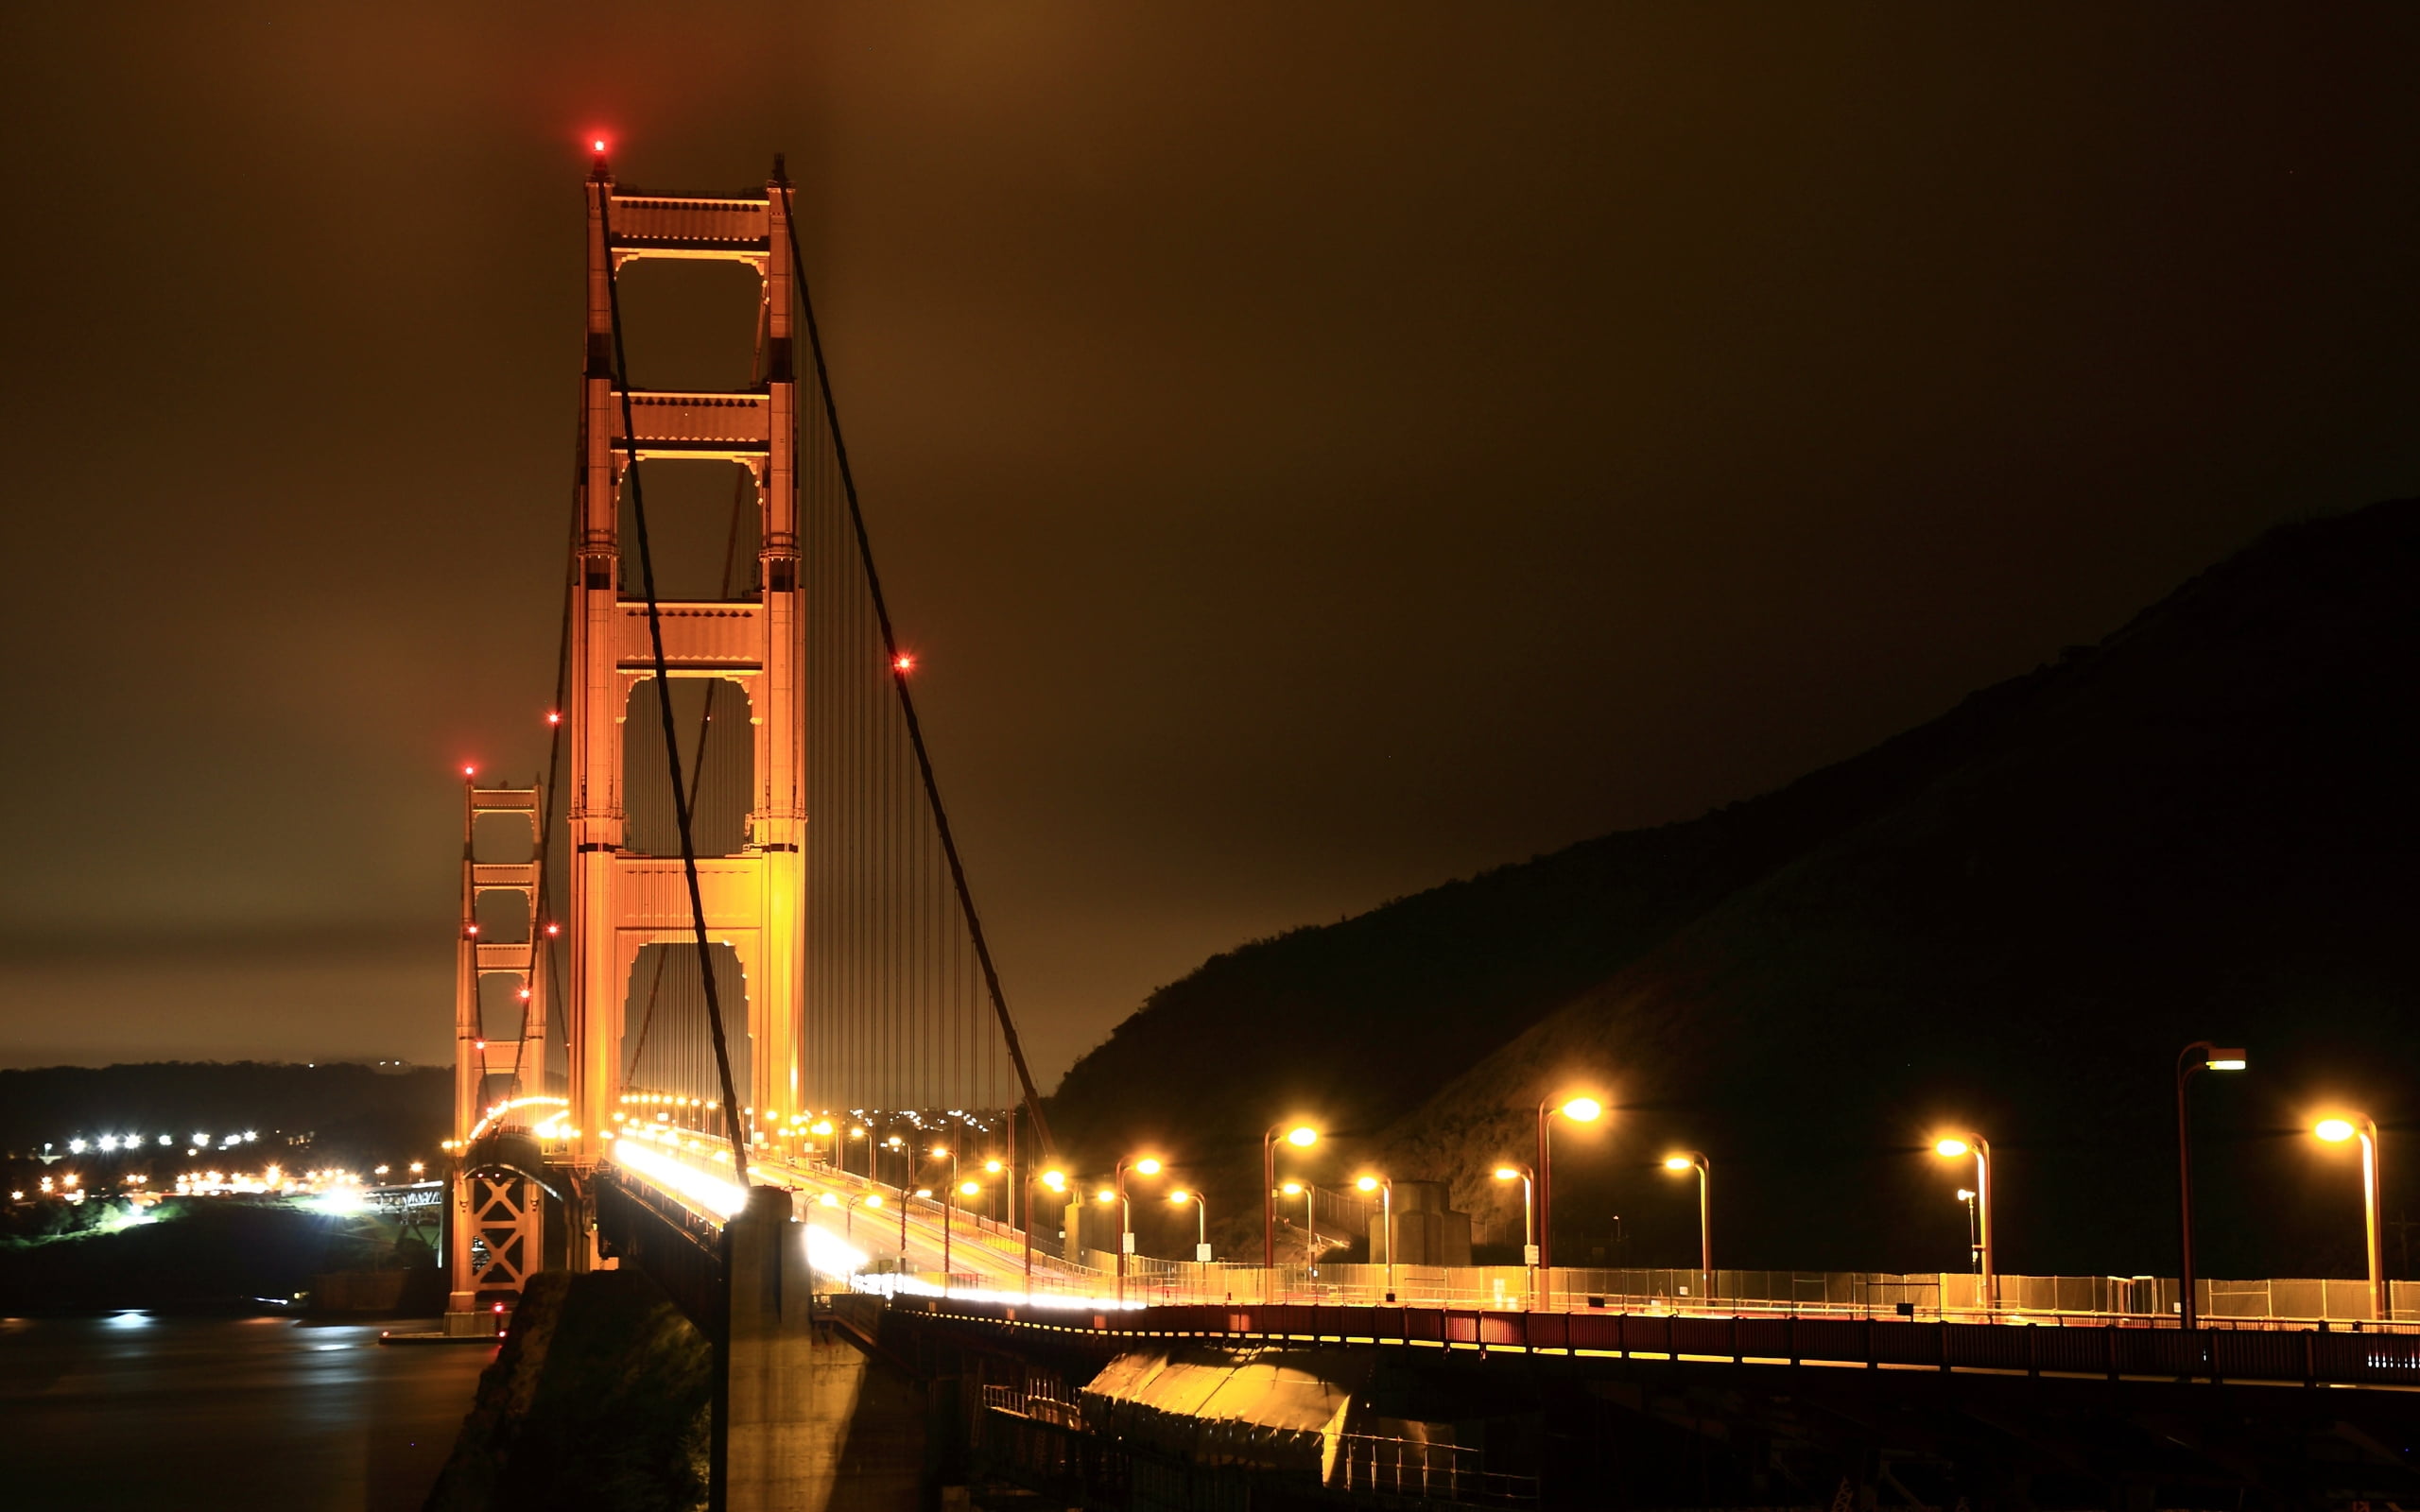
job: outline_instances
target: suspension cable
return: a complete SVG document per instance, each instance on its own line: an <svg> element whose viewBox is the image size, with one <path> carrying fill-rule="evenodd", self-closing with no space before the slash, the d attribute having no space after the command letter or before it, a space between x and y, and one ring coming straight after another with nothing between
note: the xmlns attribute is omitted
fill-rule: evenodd
<svg viewBox="0 0 2420 1512"><path fill-rule="evenodd" d="M714 1055L722 1090L725 1131L732 1146L737 1178L743 1190L750 1186L747 1138L732 1072L706 924L692 828L692 816L683 781L669 692L670 683L648 531L618 286L618 268L614 260L610 211L613 189L600 171L596 180L614 361L636 539L638 544L662 729Z"/></svg>
<svg viewBox="0 0 2420 1512"><path fill-rule="evenodd" d="M562 1000L551 937L544 934L550 858L556 833L551 807L556 793L562 742L562 715L568 680L581 508L579 489L574 489L570 515L559 643L557 681L549 710L549 746L546 779L539 795L534 839L538 869L531 896L529 925L533 959L544 954L545 1005L557 1010L546 1015L547 1022L567 1029L561 1022ZM520 1042L516 1047L514 1074L518 1080L527 1041L527 1009L525 1004ZM536 1070L541 1091L546 1091L546 1045L539 1044ZM540 987L533 969L533 997Z"/></svg>
<svg viewBox="0 0 2420 1512"><path fill-rule="evenodd" d="M778 163L776 168L795 288L807 331L822 405L873 608L878 623L885 654L935 825L989 995L1046 1159L1056 1154L1049 1128L978 918L914 706L876 571L868 533L842 436L795 226L793 189Z"/></svg>

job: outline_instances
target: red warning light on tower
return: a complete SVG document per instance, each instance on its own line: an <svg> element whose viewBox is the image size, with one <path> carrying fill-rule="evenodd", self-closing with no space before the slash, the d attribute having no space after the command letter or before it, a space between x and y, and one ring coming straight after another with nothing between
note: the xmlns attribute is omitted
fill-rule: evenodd
<svg viewBox="0 0 2420 1512"><path fill-rule="evenodd" d="M601 154L607 150L608 144L606 139L600 136L592 139L592 152Z"/></svg>
<svg viewBox="0 0 2420 1512"><path fill-rule="evenodd" d="M894 656L891 665L894 672L903 675L912 672L916 664L916 660L912 653L901 652Z"/></svg>
<svg viewBox="0 0 2420 1512"><path fill-rule="evenodd" d="M461 768L462 774L466 779L473 777L476 769L475 765L466 765Z"/></svg>
<svg viewBox="0 0 2420 1512"><path fill-rule="evenodd" d="M560 711L549 711L545 717L547 724L551 726L559 725L562 719Z"/></svg>

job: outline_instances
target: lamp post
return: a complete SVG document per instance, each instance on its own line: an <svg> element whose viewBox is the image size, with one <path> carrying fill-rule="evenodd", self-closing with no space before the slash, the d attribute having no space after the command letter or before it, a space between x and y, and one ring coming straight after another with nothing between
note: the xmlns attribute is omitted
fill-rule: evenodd
<svg viewBox="0 0 2420 1512"><path fill-rule="evenodd" d="M2313 1132L2323 1143L2341 1143L2358 1140L2361 1153L2368 1269L2373 1321L2391 1322L2393 1310L2383 1261L2382 1191L2379 1167L2378 1131L2375 1121L2366 1114L2357 1113L2320 1121Z"/></svg>
<svg viewBox="0 0 2420 1512"><path fill-rule="evenodd" d="M872 1211L878 1211L883 1205L884 1200L880 1193L868 1193L849 1200L844 1210L844 1236L853 1239L854 1212L860 1206Z"/></svg>
<svg viewBox="0 0 2420 1512"><path fill-rule="evenodd" d="M2243 1049L2224 1049L2204 1040L2191 1043L2180 1052L2177 1063L2175 1088L2179 1149L2178 1160L2180 1213L2180 1326L2188 1331L2197 1326L2197 1301L2192 1246L2193 1235L2188 1103L2187 1093L2190 1078L2200 1071L2242 1071L2248 1062Z"/></svg>
<svg viewBox="0 0 2420 1512"><path fill-rule="evenodd" d="M1031 1292L1032 1262L1033 1257L1030 1206L1030 1192L1025 1194L1026 1220L1024 1228L1024 1268L1028 1297ZM1038 1181L1055 1194L1064 1194L1067 1177L1063 1171L1052 1167L1039 1174Z"/></svg>
<svg viewBox="0 0 2420 1512"><path fill-rule="evenodd" d="M1960 1188L1955 1196L1965 1208L1969 1220L1969 1237L1970 1267L1979 1275L1980 1270L1980 1245L1976 1224L1975 1191L1967 1188Z"/></svg>
<svg viewBox="0 0 2420 1512"><path fill-rule="evenodd" d="M1517 1179L1522 1183L1524 1205L1524 1246L1525 1265L1534 1268L1538 1263L1539 1248L1536 1240L1533 1176L1529 1168L1503 1164L1494 1170L1493 1175L1495 1179L1507 1181Z"/></svg>
<svg viewBox="0 0 2420 1512"><path fill-rule="evenodd" d="M1710 1161L1703 1152L1685 1151L1667 1158L1663 1164L1668 1171L1677 1172L1694 1170L1697 1174L1701 1227L1701 1268L1703 1278L1703 1285L1710 1297L1713 1285L1713 1268L1711 1260L1710 1215L1709 1187L1710 1183Z"/></svg>
<svg viewBox="0 0 2420 1512"><path fill-rule="evenodd" d="M1357 1179L1357 1188L1364 1193L1380 1192L1382 1198L1382 1229L1386 1242L1386 1295L1389 1301L1394 1298L1394 1233L1392 1222L1392 1177L1366 1174Z"/></svg>
<svg viewBox="0 0 2420 1512"><path fill-rule="evenodd" d="M1123 1303L1129 1254L1132 1252L1132 1236L1131 1227L1131 1205L1125 1190L1125 1175L1130 1168L1143 1176L1157 1176L1164 1166L1156 1157L1145 1156L1132 1160L1122 1158L1115 1164L1114 1177L1115 1194L1120 1210L1120 1233L1116 1265L1118 1302Z"/></svg>
<svg viewBox="0 0 2420 1512"><path fill-rule="evenodd" d="M905 1142L902 1137L894 1133L883 1142L884 1146L900 1155L903 1160L908 1159L905 1154ZM870 1150L869 1159L870 1180L872 1178L873 1156ZM904 1176L902 1184L903 1190L909 1182Z"/></svg>
<svg viewBox="0 0 2420 1512"><path fill-rule="evenodd" d="M979 1183L970 1179L954 1185L945 1195L943 1219L943 1292L947 1293L950 1278L952 1196L971 1197L982 1194L983 1189Z"/></svg>
<svg viewBox="0 0 2420 1512"><path fill-rule="evenodd" d="M1190 1202L1197 1212L1198 1228L1196 1263L1208 1264L1211 1260L1210 1247L1206 1236L1206 1206L1200 1192L1180 1188L1169 1193L1169 1200L1174 1205L1183 1206Z"/></svg>
<svg viewBox="0 0 2420 1512"><path fill-rule="evenodd" d="M1996 1311L1997 1276L1993 1218L1989 1143L1978 1133L1940 1138L1933 1148L1938 1156L1952 1159L1973 1154L1977 1174L1975 1190L1979 1234L1980 1278L1979 1285L1983 1306L1987 1312Z"/></svg>
<svg viewBox="0 0 2420 1512"><path fill-rule="evenodd" d="M929 1148L928 1155L935 1160L946 1159L950 1164L950 1175L948 1182L944 1188L942 1222L943 1235L942 1256L943 1292L947 1292L950 1250L951 1222L951 1199L959 1181L959 1166L958 1156L954 1145L944 1146L937 1145Z"/></svg>
<svg viewBox="0 0 2420 1512"><path fill-rule="evenodd" d="M853 1125L848 1127L846 1137L852 1141L866 1140L869 1132L863 1125ZM838 1152L837 1161L843 1175L848 1174L845 1162L845 1145ZM869 1153L867 1177L869 1180L873 1179L871 1146L869 1142Z"/></svg>
<svg viewBox="0 0 2420 1512"><path fill-rule="evenodd" d="M1305 1204L1305 1229L1306 1237L1306 1264L1315 1258L1314 1251L1318 1237L1316 1233L1314 1211L1314 1192L1310 1183L1289 1180L1281 1185L1280 1192L1288 1196L1301 1195Z"/></svg>
<svg viewBox="0 0 2420 1512"><path fill-rule="evenodd" d="M1537 1183L1536 1188L1537 1239L1541 1270L1551 1266L1551 1164L1550 1118L1560 1115L1578 1123L1593 1123L1604 1113L1601 1101L1582 1094L1567 1098L1559 1105L1551 1098L1540 1103L1537 1109L1536 1156Z"/></svg>
<svg viewBox="0 0 2420 1512"><path fill-rule="evenodd" d="M1274 1197L1276 1183L1274 1169L1274 1146L1280 1137L1298 1148L1306 1148L1316 1143L1319 1133L1307 1125L1295 1125L1289 1127L1282 1124L1271 1127L1264 1134L1264 1265L1274 1267L1276 1263L1274 1249Z"/></svg>
<svg viewBox="0 0 2420 1512"><path fill-rule="evenodd" d="M1120 1239L1115 1266L1117 1301L1122 1305L1124 1296L1125 1263L1124 1250L1131 1213L1128 1201L1122 1190L1105 1187L1096 1193L1096 1201L1103 1205L1117 1204L1121 1210Z"/></svg>

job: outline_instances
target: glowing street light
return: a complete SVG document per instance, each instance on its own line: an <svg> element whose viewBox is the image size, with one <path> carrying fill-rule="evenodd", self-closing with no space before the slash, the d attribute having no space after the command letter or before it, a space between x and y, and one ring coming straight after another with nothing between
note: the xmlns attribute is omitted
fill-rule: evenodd
<svg viewBox="0 0 2420 1512"><path fill-rule="evenodd" d="M1156 1156L1146 1155L1138 1159L1120 1159L1114 1169L1114 1191L1120 1208L1121 1227L1117 1264L1117 1300L1123 1301L1129 1254L1133 1253L1133 1237L1131 1227L1131 1205L1125 1193L1125 1177L1129 1168L1146 1177L1160 1175L1165 1166Z"/></svg>
<svg viewBox="0 0 2420 1512"><path fill-rule="evenodd" d="M1197 1263L1207 1264L1211 1263L1211 1248L1206 1238L1206 1206L1200 1192L1180 1188L1169 1192L1168 1198L1171 1203L1181 1207L1189 1203L1195 1208L1198 1221Z"/></svg>
<svg viewBox="0 0 2420 1512"><path fill-rule="evenodd" d="M1668 1157L1663 1161L1664 1169L1675 1173L1692 1170L1696 1171L1701 1220L1701 1264L1706 1295L1711 1295L1713 1286L1713 1269L1711 1258L1710 1217L1710 1161L1703 1152L1685 1151Z"/></svg>
<svg viewBox="0 0 2420 1512"><path fill-rule="evenodd" d="M1551 1097L1538 1105L1536 1142L1536 1205L1540 1268L1551 1266L1551 1159L1550 1120L1557 1114L1576 1123L1592 1124L1604 1115L1603 1104L1596 1097L1584 1094L1566 1097L1559 1106Z"/></svg>
<svg viewBox="0 0 2420 1512"><path fill-rule="evenodd" d="M2361 1154L2368 1265L2373 1320L2390 1321L2392 1309L2383 1262L2382 1188L2380 1179L2378 1132L2375 1121L2366 1114L2357 1113L2322 1120L2314 1126L2314 1135L2325 1143L2341 1144L2358 1140Z"/></svg>
<svg viewBox="0 0 2420 1512"><path fill-rule="evenodd" d="M1381 1228L1386 1241L1386 1295L1389 1302L1394 1299L1394 1232L1392 1221L1392 1177L1366 1173L1356 1179L1356 1188L1365 1194L1375 1192L1381 1195L1382 1207Z"/></svg>
<svg viewBox="0 0 2420 1512"><path fill-rule="evenodd" d="M1276 1187L1274 1165L1274 1147L1279 1139L1299 1149L1305 1149L1315 1144L1320 1137L1318 1131L1307 1124L1280 1125L1270 1127L1264 1134L1264 1265L1272 1266L1276 1263L1274 1252L1274 1194Z"/></svg>
<svg viewBox="0 0 2420 1512"><path fill-rule="evenodd" d="M1524 1212L1524 1265L1533 1270L1538 1265L1539 1248L1536 1241L1534 1201L1535 1196L1533 1173L1527 1166L1498 1165L1492 1173L1495 1179L1501 1181L1518 1180L1522 1183Z"/></svg>
<svg viewBox="0 0 2420 1512"><path fill-rule="evenodd" d="M1980 1287L1983 1304L1987 1311L1996 1310L1997 1280L1992 1203L1989 1143L1978 1133L1940 1138L1933 1152L1944 1159L1957 1159L1973 1154L1976 1169L1975 1192L1979 1230Z"/></svg>
<svg viewBox="0 0 2420 1512"><path fill-rule="evenodd" d="M950 1163L950 1177L943 1187L942 1217L943 1238L943 1291L947 1292L952 1224L952 1197L959 1183L959 1158L954 1146L936 1144L925 1153L933 1160L947 1160ZM904 1255L906 1243L906 1208L902 1204L902 1247ZM918 1188L916 1196L929 1199L933 1194L930 1189Z"/></svg>
<svg viewBox="0 0 2420 1512"><path fill-rule="evenodd" d="M1304 1199L1306 1263L1316 1258L1315 1248L1318 1238L1315 1226L1314 1206L1315 1195L1311 1184L1297 1180L1288 1180L1281 1184L1279 1192L1288 1196L1301 1195Z"/></svg>
<svg viewBox="0 0 2420 1512"><path fill-rule="evenodd" d="M2191 1198L2190 1145L2187 1090L2191 1076L2202 1071L2239 1072L2247 1068L2247 1052L2238 1048L2221 1048L2204 1040L2188 1045L2181 1051L2177 1061L2175 1086L2179 1151L2178 1158L2180 1219L2180 1326L2188 1331L2196 1326L2198 1309L2192 1247L2193 1230Z"/></svg>

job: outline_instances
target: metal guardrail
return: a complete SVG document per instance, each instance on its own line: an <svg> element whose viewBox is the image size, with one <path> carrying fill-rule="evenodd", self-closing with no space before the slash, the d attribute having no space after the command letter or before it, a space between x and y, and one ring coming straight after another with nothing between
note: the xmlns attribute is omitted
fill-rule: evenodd
<svg viewBox="0 0 2420 1512"><path fill-rule="evenodd" d="M1422 1501L1483 1505L1534 1505L1539 1498L1539 1478L1533 1475L1486 1470L1482 1452L1471 1447L1368 1435L1338 1435L1336 1463L1328 1484L1340 1490Z"/></svg>
<svg viewBox="0 0 2420 1512"><path fill-rule="evenodd" d="M2075 1318L2173 1323L2178 1316L2178 1284L2172 1278L2000 1276L1996 1297L1982 1297L1979 1278L1970 1273L1868 1273L1561 1267L1346 1264L1247 1265L1181 1262L1133 1254L1126 1258L1124 1295L1129 1303L1169 1305L1201 1303L1429 1306L1500 1311L1588 1311L1784 1314L1811 1316L2022 1322ZM2420 1281L2392 1282L2390 1319L2373 1319L2367 1283L2329 1278L2199 1281L2197 1312L2204 1322L2244 1325L2420 1324ZM1060 1297L1106 1297L1115 1290L1115 1254L1089 1249L1070 1261L1039 1246L1032 1251L1031 1291ZM956 1209L951 1214L952 1239L1024 1285L1025 1236L1006 1224ZM768 1160L759 1170L803 1191L897 1192L827 1166ZM938 1228L945 1213L941 1202L908 1197L905 1205L920 1223ZM1011 1284L998 1274L961 1284ZM798 1215L812 1222L816 1210L809 1204Z"/></svg>
<svg viewBox="0 0 2420 1512"><path fill-rule="evenodd" d="M1087 1332L1107 1342L1152 1339L1250 1340L1314 1345L1379 1345L1717 1363L1805 1365L2118 1380L2238 1382L2420 1388L2420 1332L2269 1328L2160 1328L2078 1320L2074 1326L2009 1327L2003 1324L1783 1314L1736 1316L1604 1312L1495 1312L1412 1306L1189 1305L1071 1313L945 1298L901 1297L892 1306L944 1318Z"/></svg>
<svg viewBox="0 0 2420 1512"><path fill-rule="evenodd" d="M1983 1297L1979 1278L1969 1273L1827 1273L1656 1269L1400 1266L1329 1263L1273 1267L1184 1263L1131 1257L1126 1295L1130 1301L1157 1305L1201 1303L1432 1306L1503 1311L1641 1311L2015 1322L2051 1321L2062 1317L2175 1323L2178 1283L2169 1278L2000 1276L1996 1301ZM2199 1282L2199 1314L2206 1322L2261 1326L2376 1325L2365 1281L2284 1280ZM2420 1326L2420 1282L2394 1282L2392 1327Z"/></svg>

